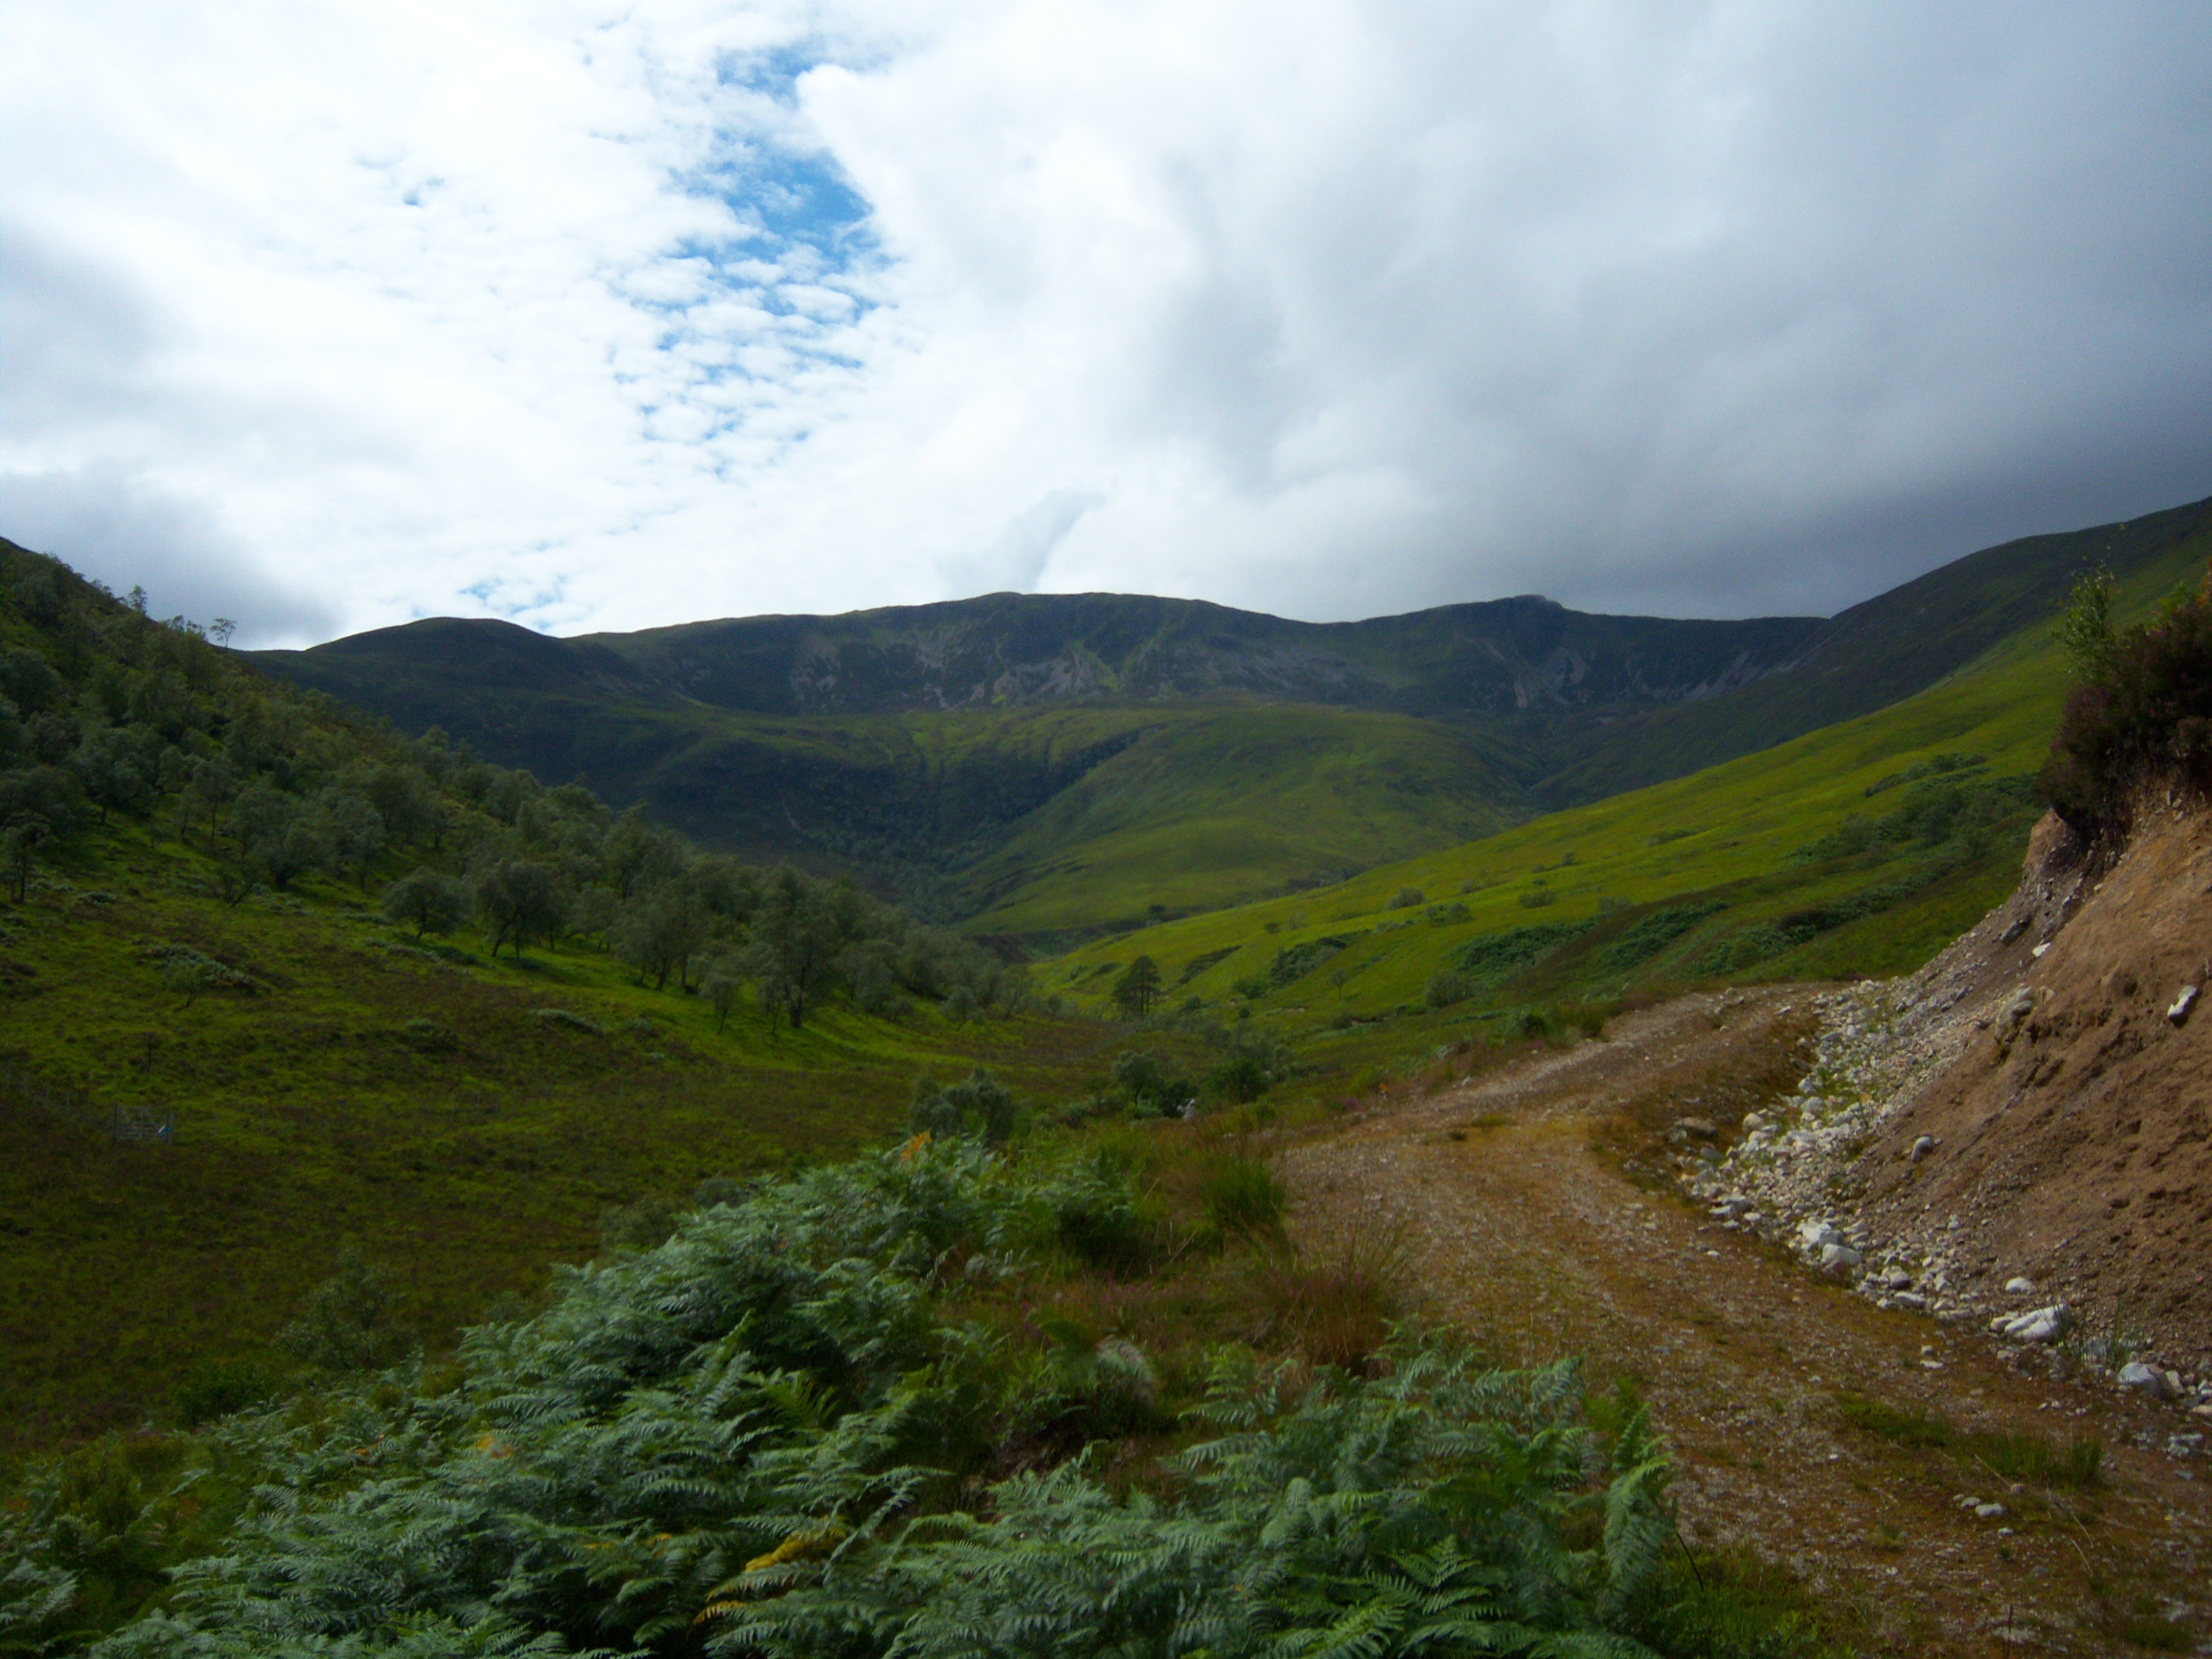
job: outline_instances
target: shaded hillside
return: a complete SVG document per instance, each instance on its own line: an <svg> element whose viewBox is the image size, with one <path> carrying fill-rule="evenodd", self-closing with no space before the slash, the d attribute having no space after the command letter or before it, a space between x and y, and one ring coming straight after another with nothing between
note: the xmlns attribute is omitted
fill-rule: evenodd
<svg viewBox="0 0 2212 1659"><path fill-rule="evenodd" d="M997 708L1072 702L1178 703L1243 697L1416 713L1505 713L1524 708L1692 700L1755 678L1785 662L1818 624L1804 617L1716 622L1591 616L1532 596L1345 623L1310 624L1196 601L1135 596L999 593L962 601L821 617L778 617L717 621L576 641L619 654L663 686L719 707L769 714L833 714Z"/></svg>
<svg viewBox="0 0 2212 1659"><path fill-rule="evenodd" d="M1631 719L1589 738L1536 793L1547 805L1567 805L1686 773L1737 754L1747 753L1900 700L1960 668L2003 639L2057 611L2075 575L2100 562L2124 579L2212 529L2212 498L2128 522L2020 539L1966 556L1839 614L1811 635L1792 660L1751 690L1725 693L1696 705Z"/></svg>
<svg viewBox="0 0 2212 1659"><path fill-rule="evenodd" d="M1048 936L1230 902L1447 846L1533 814L1689 773L1894 703L1946 678L2057 606L2072 574L2101 559L2126 577L2212 526L2212 501L2122 525L2027 539L1973 555L1832 618L1691 622L1583 615L1537 598L1454 606L1358 623L1311 625L1189 601L1109 595L1010 595L826 617L768 617L556 641L499 622L438 620L371 632L303 652L259 653L263 665L416 731L438 724L489 756L651 808L708 843L850 874L983 931Z"/></svg>

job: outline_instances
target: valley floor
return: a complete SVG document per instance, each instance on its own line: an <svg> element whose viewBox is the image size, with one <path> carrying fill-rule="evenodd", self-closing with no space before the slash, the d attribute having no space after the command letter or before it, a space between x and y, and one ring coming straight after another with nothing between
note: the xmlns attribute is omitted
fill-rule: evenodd
<svg viewBox="0 0 2212 1659"><path fill-rule="evenodd" d="M2027 1376L2011 1370L1978 1328L1874 1306L1754 1238L1726 1231L1665 1185L1638 1186L1629 1172L1658 1161L1652 1127L1678 1116L1684 1101L1752 1102L1791 1085L1803 1068L1814 988L1783 986L1744 994L1692 996L1613 1021L1605 1040L1547 1054L1412 1101L1383 1102L1347 1129L1288 1153L1295 1232L1316 1239L1394 1226L1405 1235L1427 1322L1460 1324L1509 1364L1579 1352L1594 1382L1633 1377L1677 1455L1680 1526L1701 1557L1741 1546L1793 1567L1837 1613L1854 1648L1913 1655L1986 1654L1993 1645L2066 1654L2189 1650L2212 1609L2212 1468L2159 1452L2175 1418L2100 1384ZM1856 1401L1946 1419L1958 1432L2044 1437L2058 1447L2087 1432L2107 1447L2101 1478L2086 1488L2002 1479L1966 1447L1915 1446L1854 1425L1844 1408ZM2003 1511L1977 1516L1967 1498Z"/></svg>

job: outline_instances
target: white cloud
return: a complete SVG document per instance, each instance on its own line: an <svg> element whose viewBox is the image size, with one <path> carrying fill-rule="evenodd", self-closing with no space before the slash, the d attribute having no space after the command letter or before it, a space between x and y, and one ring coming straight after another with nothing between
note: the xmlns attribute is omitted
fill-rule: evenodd
<svg viewBox="0 0 2212 1659"><path fill-rule="evenodd" d="M2212 16L2189 6L1848 9L1584 3L1556 7L1029 1L974 6L189 5L21 3L0 33L0 240L9 334L0 413L0 526L126 586L141 566L191 612L228 607L268 641L447 611L499 613L567 632L750 611L848 609L1013 586L1164 592L1324 617L1539 588L1577 604L1728 614L1832 607L1999 536L2141 511L2212 489Z"/></svg>

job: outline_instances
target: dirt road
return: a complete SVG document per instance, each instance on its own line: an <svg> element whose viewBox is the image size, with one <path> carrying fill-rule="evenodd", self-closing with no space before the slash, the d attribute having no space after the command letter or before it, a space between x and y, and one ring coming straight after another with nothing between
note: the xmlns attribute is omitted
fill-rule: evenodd
<svg viewBox="0 0 2212 1659"><path fill-rule="evenodd" d="M1733 1116L1796 1079L1810 993L1780 987L1730 999L1696 996L1615 1020L1604 1040L1533 1057L1418 1098L1389 1099L1336 1135L1298 1146L1285 1156L1301 1233L1395 1224L1409 1235L1426 1318L1468 1329L1504 1364L1582 1353L1594 1382L1626 1373L1638 1379L1680 1462L1676 1492L1684 1532L1701 1549L1743 1545L1791 1565L1826 1596L1851 1608L1856 1638L1877 1652L1988 1655L1993 1649L2088 1654L2137 1652L2212 1630L2212 1462L2176 1462L2159 1449L2182 1419L2100 1385L2025 1376L2009 1368L1978 1331L1873 1306L1754 1238L1726 1231L1651 1173L1668 1155L1651 1130L1700 1109ZM2088 1430L2108 1447L2102 1478L2087 1489L2006 1480L1960 1450L1908 1446L1844 1420L1838 1402L1845 1395L1939 1413L1961 1431L2044 1435L2058 1445Z"/></svg>

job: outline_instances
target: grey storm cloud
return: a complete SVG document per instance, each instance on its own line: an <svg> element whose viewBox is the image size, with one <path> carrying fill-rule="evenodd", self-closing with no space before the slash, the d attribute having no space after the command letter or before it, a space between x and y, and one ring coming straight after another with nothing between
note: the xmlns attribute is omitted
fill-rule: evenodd
<svg viewBox="0 0 2212 1659"><path fill-rule="evenodd" d="M362 3L300 13L258 0L116 14L26 0L0 64L7 389L0 405L0 530L187 611L223 609L271 642L447 611L495 614L560 630L937 599L993 586L1164 592L1322 619L1534 590L1589 608L1695 614L1827 611L1994 540L2136 514L2212 492L2212 12L2195 4L1878 6L1161 3L1040 0L905 8L693 4L397 17Z"/></svg>

